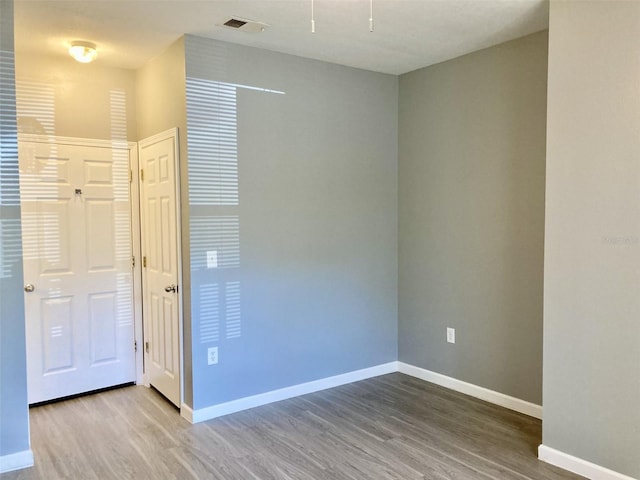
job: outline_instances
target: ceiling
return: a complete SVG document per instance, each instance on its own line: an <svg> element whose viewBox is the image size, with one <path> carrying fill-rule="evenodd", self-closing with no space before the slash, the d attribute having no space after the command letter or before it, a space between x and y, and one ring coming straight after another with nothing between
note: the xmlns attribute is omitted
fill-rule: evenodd
<svg viewBox="0 0 640 480"><path fill-rule="evenodd" d="M548 2L544 0L373 0L374 32L369 32L369 0L315 0L315 17L316 33L311 33L311 0L95 0L73 1L49 0L15 0L15 22L16 50L18 54L36 53L65 56L70 40L85 40L97 43L100 61L104 65L136 70L148 60L161 53L175 40L186 33L335 63L385 73L400 74L548 28ZM231 16L264 22L270 25L263 33L248 33L234 30L220 25Z"/></svg>

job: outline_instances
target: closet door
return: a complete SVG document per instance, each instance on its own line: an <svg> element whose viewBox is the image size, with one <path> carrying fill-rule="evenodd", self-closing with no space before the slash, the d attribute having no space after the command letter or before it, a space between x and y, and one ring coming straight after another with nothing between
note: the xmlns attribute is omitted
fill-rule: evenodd
<svg viewBox="0 0 640 480"><path fill-rule="evenodd" d="M139 141L139 157L141 169L141 206L143 257L143 308L145 316L145 371L148 381L177 407L181 406L181 333L178 254L177 171L178 142L177 129L173 129Z"/></svg>
<svg viewBox="0 0 640 480"><path fill-rule="evenodd" d="M35 403L135 381L135 368L130 205L129 192L129 150L125 148L30 142L19 143L24 269L29 403Z"/></svg>

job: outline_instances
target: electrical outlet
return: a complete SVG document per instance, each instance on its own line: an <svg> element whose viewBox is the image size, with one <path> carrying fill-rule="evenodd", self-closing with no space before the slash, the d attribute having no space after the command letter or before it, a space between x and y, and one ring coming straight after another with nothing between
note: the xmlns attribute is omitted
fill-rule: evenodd
<svg viewBox="0 0 640 480"><path fill-rule="evenodd" d="M447 342L450 343L455 344L455 329L453 328L447 327Z"/></svg>
<svg viewBox="0 0 640 480"><path fill-rule="evenodd" d="M208 350L208 365L218 364L218 347L209 347Z"/></svg>

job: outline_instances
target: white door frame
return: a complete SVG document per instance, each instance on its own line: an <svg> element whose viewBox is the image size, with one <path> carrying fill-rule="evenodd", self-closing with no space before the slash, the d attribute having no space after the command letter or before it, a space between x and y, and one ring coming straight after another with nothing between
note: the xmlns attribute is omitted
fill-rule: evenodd
<svg viewBox="0 0 640 480"><path fill-rule="evenodd" d="M142 284L140 230L139 176L137 143L124 141L92 139L69 137L27 134L18 133L18 142L25 142L109 148L114 149L127 149L129 153L130 171L130 207L132 254L134 258L135 264L132 270L133 291L134 333L134 339L137 347L135 353L136 383L141 385L144 381L143 368L143 329L142 306Z"/></svg>
<svg viewBox="0 0 640 480"><path fill-rule="evenodd" d="M137 144L144 143L153 143L174 137L175 179L176 217L176 245L177 249L176 262L178 285L177 299L178 303L179 360L180 390L179 409L183 405L184 397L184 342L183 319L183 286L182 263L182 238L180 172L180 141L178 127L172 128L140 140ZM139 343L138 353L143 352L145 364L148 360L148 354L144 348L139 347L145 343ZM141 194L139 174L140 174L139 164L136 173L138 180L138 194ZM148 322L144 322L144 327L143 338L148 338L147 327L148 329ZM144 386L150 387L149 379L145 371L144 380ZM140 229L141 219L138 217L138 226L140 235L139 239L140 243L142 238L142 233ZM140 199L138 196L138 211L141 211L141 206ZM136 153L136 162L138 162L138 156ZM145 253L141 252L140 258Z"/></svg>

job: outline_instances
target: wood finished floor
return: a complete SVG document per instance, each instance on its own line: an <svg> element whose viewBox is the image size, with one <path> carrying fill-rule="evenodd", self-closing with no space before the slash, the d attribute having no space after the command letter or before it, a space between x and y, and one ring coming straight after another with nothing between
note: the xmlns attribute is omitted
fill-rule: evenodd
<svg viewBox="0 0 640 480"><path fill-rule="evenodd" d="M542 438L540 421L401 374L395 373L253 409L195 425L189 424L157 393L144 387L129 387L31 409L31 435L36 467L0 475L1 480L34 479L276 479L299 480L319 479L372 480L456 479L553 480L582 478L538 461L535 452Z"/></svg>

